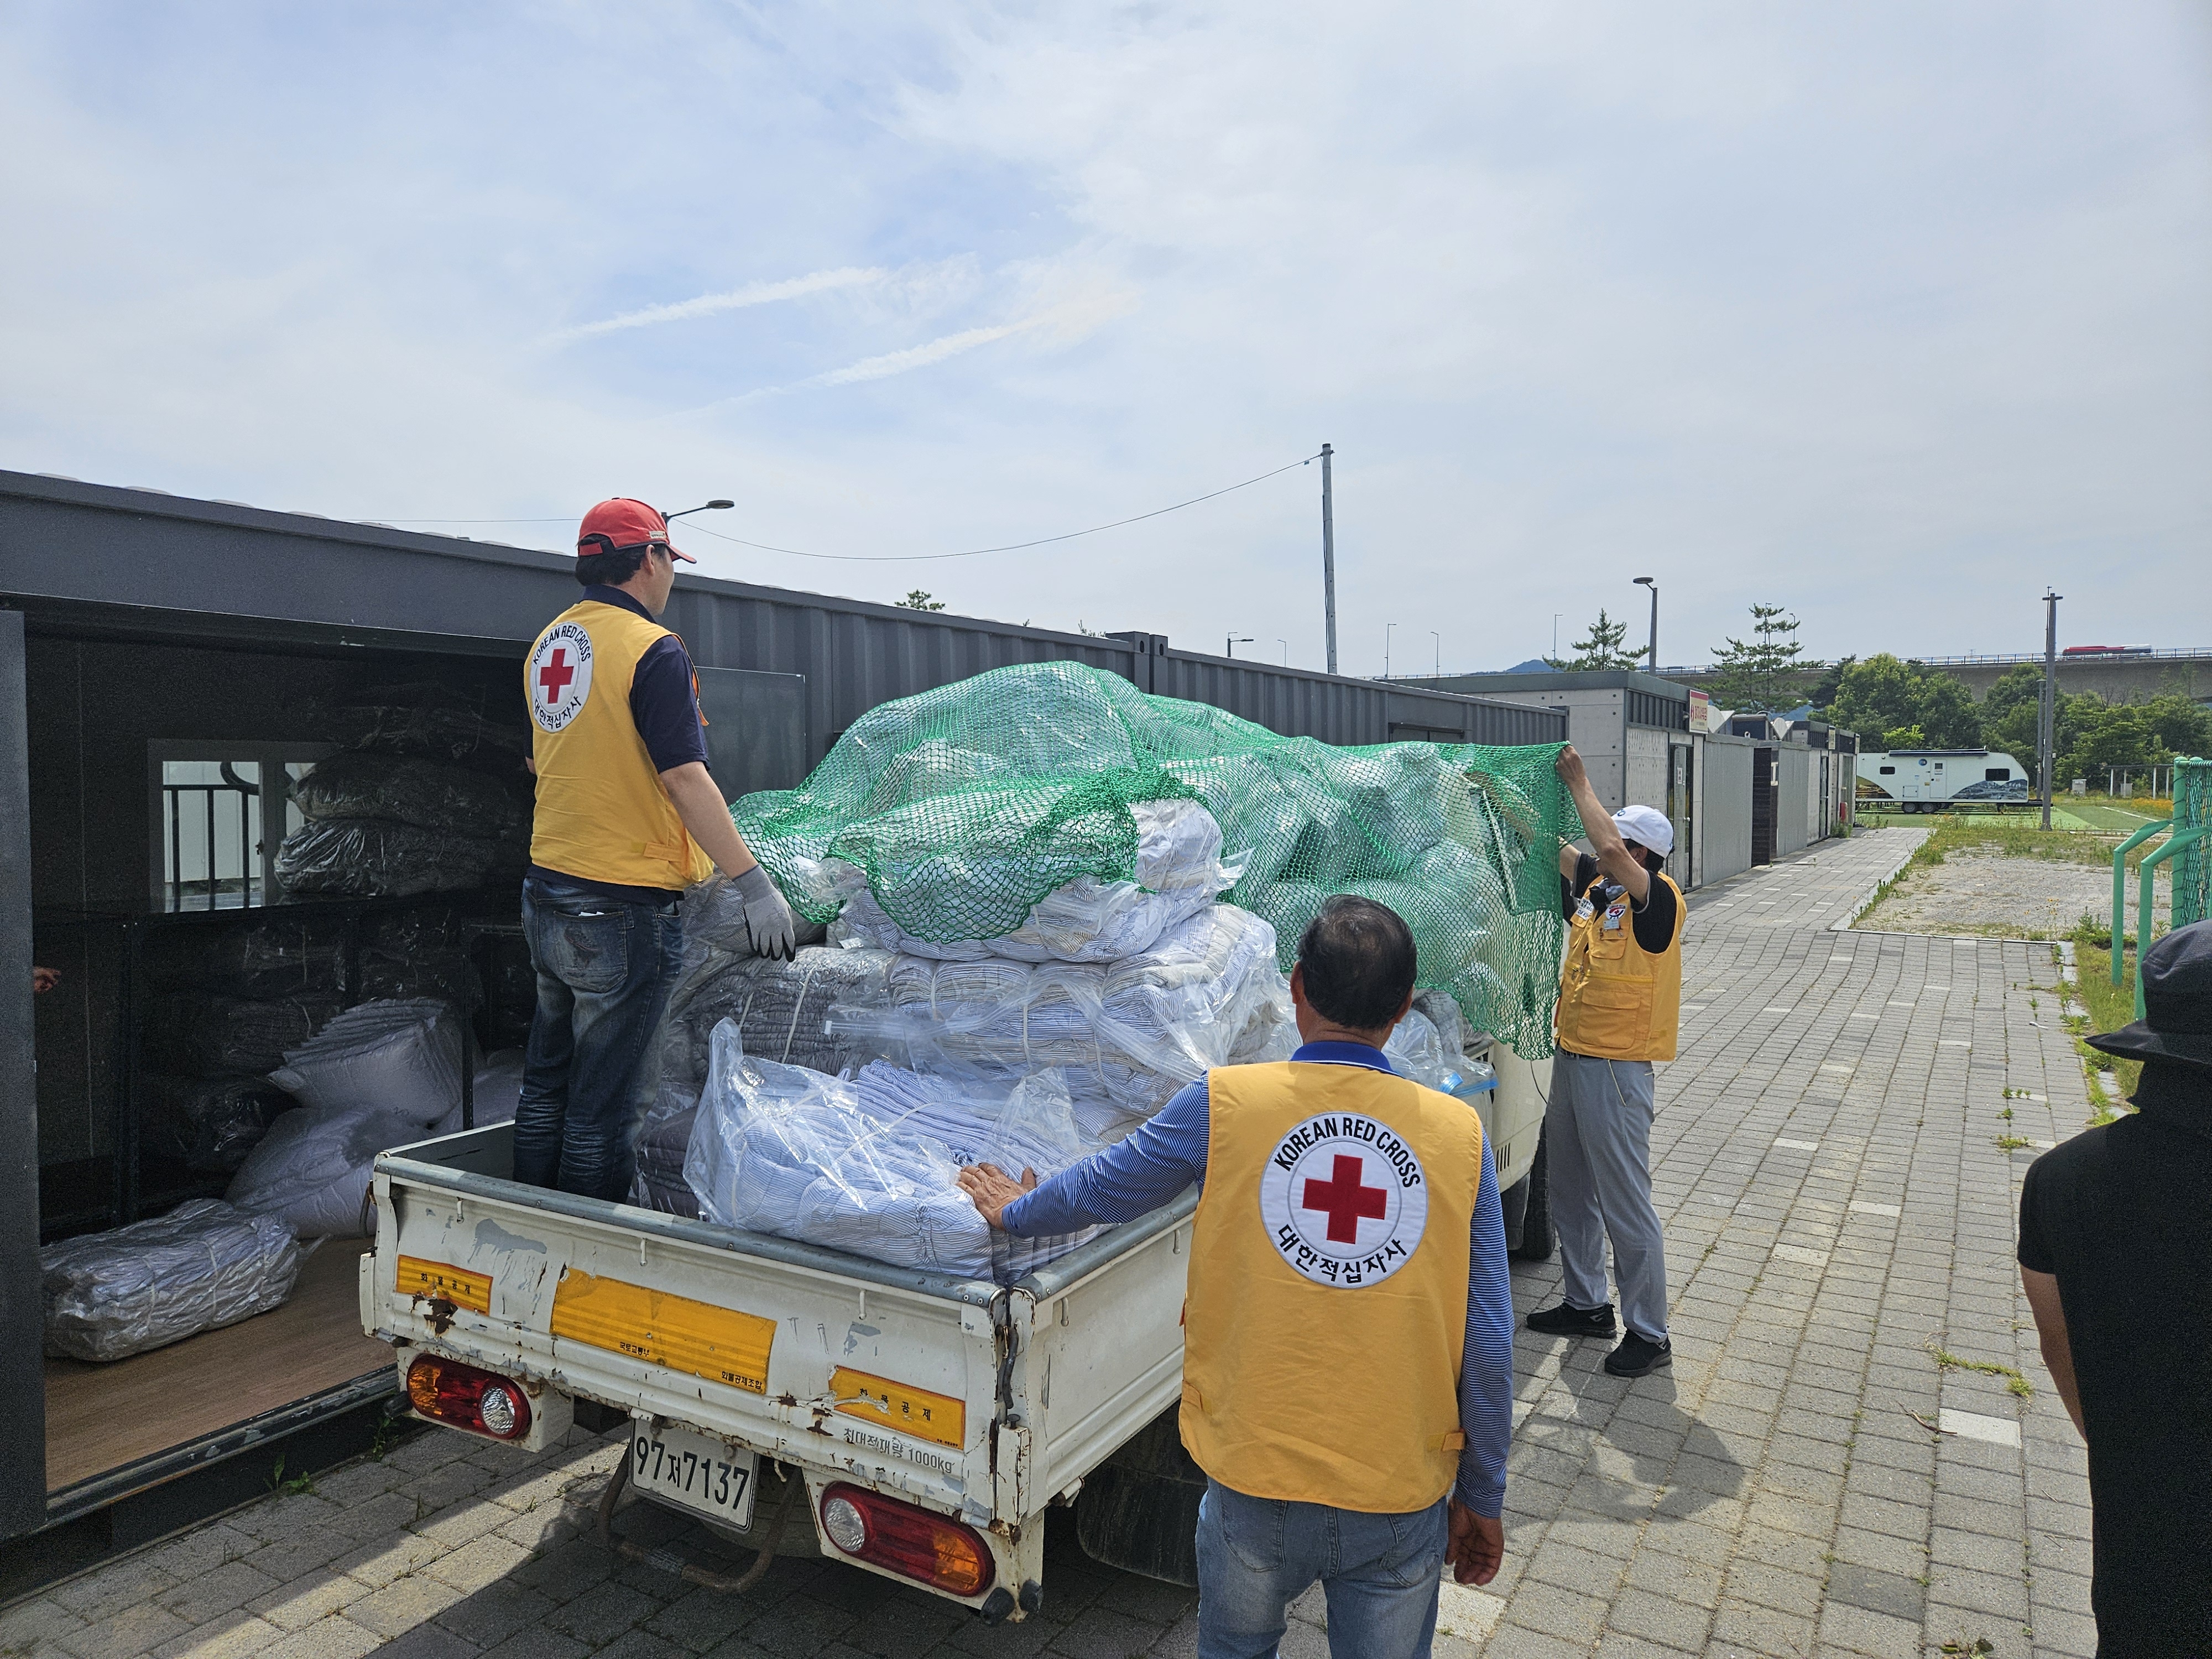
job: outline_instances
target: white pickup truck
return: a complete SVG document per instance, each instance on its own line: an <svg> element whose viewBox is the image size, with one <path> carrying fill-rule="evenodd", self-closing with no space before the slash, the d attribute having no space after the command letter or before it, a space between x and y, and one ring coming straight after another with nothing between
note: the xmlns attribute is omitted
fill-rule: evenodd
<svg viewBox="0 0 2212 1659"><path fill-rule="evenodd" d="M1196 1194L1102 1236L1012 1285L956 1280L816 1247L513 1182L510 1125L468 1131L385 1153L375 1163L376 1246L361 1264L360 1304L364 1330L391 1343L414 1412L453 1429L535 1449L581 1420L603 1429L631 1419L631 1455L608 1486L602 1530L626 1480L644 1498L695 1516L769 1559L782 1541L921 1586L998 1619L1019 1619L1042 1605L1044 1512L1054 1501L1075 1501L1083 1547L1103 1560L1184 1583L1195 1583L1192 1534L1202 1480L1176 1441L1186 1267ZM1480 1098L1505 1192L1509 1240L1524 1255L1550 1254L1538 1141L1549 1061L1529 1063L1500 1044L1492 1049L1499 1087Z"/></svg>

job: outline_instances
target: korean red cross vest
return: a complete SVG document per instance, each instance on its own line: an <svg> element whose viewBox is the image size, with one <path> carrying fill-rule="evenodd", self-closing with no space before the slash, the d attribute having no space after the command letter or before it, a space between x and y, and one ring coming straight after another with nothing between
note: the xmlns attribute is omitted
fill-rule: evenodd
<svg viewBox="0 0 2212 1659"><path fill-rule="evenodd" d="M1481 1121L1468 1105L1388 1073L1345 1065L1285 1062L1218 1068L1208 1074L1210 1140L1202 1196L1194 1219L1180 1429L1187 1449L1206 1474L1242 1494L1379 1513L1412 1512L1430 1507L1452 1486L1464 1440L1457 1407L1469 1274L1469 1225L1481 1173Z"/></svg>
<svg viewBox="0 0 2212 1659"><path fill-rule="evenodd" d="M586 599L562 613L538 638L526 662L525 688L532 717L537 776L531 858L548 871L623 885L680 890L713 873L713 863L687 833L631 717L629 699L635 667L648 649L672 631L620 607Z"/></svg>
<svg viewBox="0 0 2212 1659"><path fill-rule="evenodd" d="M1607 1059L1650 1061L1673 1060L1676 1055L1681 972L1680 948L1686 908L1672 878L1654 872L1651 881L1667 883L1675 892L1675 927L1664 952L1645 951L1635 938L1629 898L1624 893L1608 905L1601 897L1602 875L1595 878L1583 896L1592 900L1593 914L1572 921L1555 1018L1556 1044L1574 1054Z"/></svg>

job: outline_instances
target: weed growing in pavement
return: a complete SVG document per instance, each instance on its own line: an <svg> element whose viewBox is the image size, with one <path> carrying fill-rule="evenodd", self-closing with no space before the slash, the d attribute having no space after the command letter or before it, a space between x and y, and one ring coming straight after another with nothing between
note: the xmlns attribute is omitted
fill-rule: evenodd
<svg viewBox="0 0 2212 1659"><path fill-rule="evenodd" d="M270 1492L295 1495L313 1493L315 1489L313 1475L304 1473L287 1480L284 1475L285 1458L280 1454L267 1483Z"/></svg>
<svg viewBox="0 0 2212 1659"><path fill-rule="evenodd" d="M2027 1138L2005 1133L1995 1138L1995 1145L2008 1153L2027 1147L2033 1143Z"/></svg>
<svg viewBox="0 0 2212 1659"><path fill-rule="evenodd" d="M1993 1644L1985 1637L1977 1637L1969 1639L1964 1637L1944 1642L1937 1650L1944 1656L1963 1656L1966 1659L1980 1659L1984 1656L1994 1655L1996 1651Z"/></svg>
<svg viewBox="0 0 2212 1659"><path fill-rule="evenodd" d="M2033 1389L2018 1369L1991 1361L1969 1360L1931 1343L1929 1348L1940 1370L1959 1370L2007 1378L2008 1391L2022 1400L2033 1398Z"/></svg>

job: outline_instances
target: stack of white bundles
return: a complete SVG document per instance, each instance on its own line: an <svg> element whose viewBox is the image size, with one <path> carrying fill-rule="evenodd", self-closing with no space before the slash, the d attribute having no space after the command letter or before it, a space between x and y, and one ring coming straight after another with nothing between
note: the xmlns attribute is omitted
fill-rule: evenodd
<svg viewBox="0 0 2212 1659"><path fill-rule="evenodd" d="M1139 956L1235 884L1243 866L1243 856L1224 862L1222 832L1210 811L1194 799L1138 802L1129 809L1138 829L1138 848L1134 880L1109 882L1085 875L1054 890L1034 905L1022 927L997 938L978 940L928 941L905 933L883 909L857 867L831 860L829 876L847 900L834 935L902 954L945 961L970 961L995 957L1026 962L1104 963Z"/></svg>
<svg viewBox="0 0 2212 1659"><path fill-rule="evenodd" d="M374 1158L382 1151L428 1138L459 1101L462 1036L456 1014L446 1002L428 999L368 1002L337 1017L309 1043L289 1052L270 1080L302 1101L301 1109L281 1114L239 1170L225 1196L248 1213L276 1216L289 1224L299 1237L361 1236L369 1226L368 1196Z"/></svg>
<svg viewBox="0 0 2212 1659"><path fill-rule="evenodd" d="M994 1233L957 1182L962 1164L986 1160L1052 1175L1086 1151L1064 1091L1033 1080L988 1097L972 1085L872 1066L868 1084L747 1057L734 1023L725 1021L714 1032L712 1067L685 1158L684 1176L705 1219L954 1277L1011 1281L1073 1248L1091 1234L1024 1241Z"/></svg>
<svg viewBox="0 0 2212 1659"><path fill-rule="evenodd" d="M88 1361L112 1361L139 1353L280 1307L292 1291L303 1254L290 1228L275 1218L245 1215L222 1201L196 1199L162 1216L107 1232L64 1240L40 1251L46 1353Z"/></svg>
<svg viewBox="0 0 2212 1659"><path fill-rule="evenodd" d="M472 1076L471 1109L473 1128L512 1122L517 1115L526 1056L523 1048L497 1049L483 1056ZM461 1105L458 1102L432 1127L431 1134L442 1136L463 1130Z"/></svg>
<svg viewBox="0 0 2212 1659"><path fill-rule="evenodd" d="M1077 1101L1121 1116L1147 1117L1182 1086L1215 1066L1286 1055L1291 1044L1286 983L1275 964L1275 933L1267 921L1235 907L1213 903L1177 926L1143 952L1110 963L1029 963L996 957L953 963L902 954L891 962L888 999L917 1057L937 1054L1008 1079L1054 1070ZM859 1022L841 1007L839 1023Z"/></svg>

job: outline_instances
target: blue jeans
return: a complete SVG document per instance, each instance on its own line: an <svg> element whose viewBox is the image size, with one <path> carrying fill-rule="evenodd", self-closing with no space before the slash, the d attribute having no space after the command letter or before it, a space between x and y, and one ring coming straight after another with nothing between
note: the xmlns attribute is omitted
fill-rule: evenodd
<svg viewBox="0 0 2212 1659"><path fill-rule="evenodd" d="M1372 1514L1316 1504L1251 1498L1210 1480L1200 1505L1197 1536L1200 1587L1198 1659L1267 1659L1285 1632L1288 1605L1318 1578L1325 1589L1332 1659L1424 1659L1431 1651L1448 1535L1446 1502L1405 1514Z"/></svg>
<svg viewBox="0 0 2212 1659"><path fill-rule="evenodd" d="M514 1125L514 1176L518 1182L619 1202L627 1200L634 1177L636 1133L658 1085L658 1033L683 952L678 907L611 898L578 886L532 875L523 884L521 915L537 978L537 997Z"/></svg>

